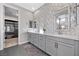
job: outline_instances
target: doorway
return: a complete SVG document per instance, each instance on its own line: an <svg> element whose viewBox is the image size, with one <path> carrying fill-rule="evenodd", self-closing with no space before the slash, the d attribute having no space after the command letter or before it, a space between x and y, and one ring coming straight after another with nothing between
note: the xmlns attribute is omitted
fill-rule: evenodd
<svg viewBox="0 0 79 59"><path fill-rule="evenodd" d="M16 10L16 9L9 6L4 6L4 26L5 30L4 33L5 31L4 36L5 36L4 39L5 37L4 42L4 48L7 48L12 47L18 45L18 17L17 13L18 15L18 10Z"/></svg>

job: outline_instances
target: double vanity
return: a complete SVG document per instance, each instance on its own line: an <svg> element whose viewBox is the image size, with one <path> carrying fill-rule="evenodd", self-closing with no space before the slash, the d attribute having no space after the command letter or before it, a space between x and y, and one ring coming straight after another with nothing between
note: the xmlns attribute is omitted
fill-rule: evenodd
<svg viewBox="0 0 79 59"><path fill-rule="evenodd" d="M39 33L27 32L28 36L28 41L34 45L48 54L54 56L79 56L79 40L78 36L73 36L61 34L62 35L56 34L41 34Z"/></svg>

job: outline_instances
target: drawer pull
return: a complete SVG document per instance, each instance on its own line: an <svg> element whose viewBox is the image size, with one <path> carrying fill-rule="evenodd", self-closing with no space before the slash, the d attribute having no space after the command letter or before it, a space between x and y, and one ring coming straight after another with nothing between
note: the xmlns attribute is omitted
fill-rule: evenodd
<svg viewBox="0 0 79 59"><path fill-rule="evenodd" d="M55 42L55 48L58 48L58 43Z"/></svg>

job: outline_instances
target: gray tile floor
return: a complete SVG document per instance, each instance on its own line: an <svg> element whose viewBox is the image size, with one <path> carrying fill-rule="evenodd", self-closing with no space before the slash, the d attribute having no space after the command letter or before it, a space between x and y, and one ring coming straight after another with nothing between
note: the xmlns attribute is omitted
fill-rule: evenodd
<svg viewBox="0 0 79 59"><path fill-rule="evenodd" d="M29 44L25 44L18 46L16 46L4 49L3 51L0 51L0 56L48 56L48 55L39 49L32 45L33 44L27 43Z"/></svg>

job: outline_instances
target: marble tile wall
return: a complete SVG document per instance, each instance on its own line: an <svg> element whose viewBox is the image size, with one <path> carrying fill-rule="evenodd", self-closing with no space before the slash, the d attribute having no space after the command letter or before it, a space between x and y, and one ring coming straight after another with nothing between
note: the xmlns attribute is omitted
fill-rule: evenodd
<svg viewBox="0 0 79 59"><path fill-rule="evenodd" d="M52 12L49 4L45 4L45 5L35 12L40 11L36 14L35 15L35 20L37 20L38 25L38 29L43 28L47 29L46 30L45 34L46 33L50 33L54 31L53 26L53 20L54 22L53 17L53 12Z"/></svg>
<svg viewBox="0 0 79 59"><path fill-rule="evenodd" d="M57 28L56 19L54 13L58 12L56 11L59 10L64 7L66 6L73 5L71 4L57 4L59 5L55 4L53 4L49 3L51 4L46 4L44 5L36 11L35 12L34 17L36 18L33 20L36 20L38 25L38 29L43 28L47 29L46 30L45 34L46 33L53 33L51 34L56 33L56 29L57 31L56 26ZM78 28L79 30L79 25L76 26L78 27L73 26L75 27L69 29L63 30L61 31L65 34L74 35L76 34L77 35L79 33ZM78 25L79 23L79 19L78 21ZM78 16L77 20L78 18L79 18ZM53 6L54 6L54 7L53 8ZM78 15L79 17L79 14Z"/></svg>

